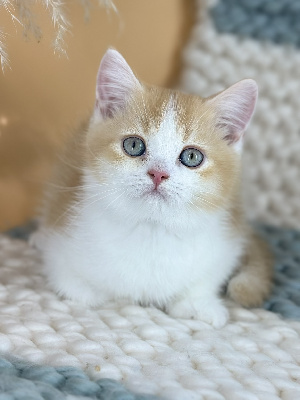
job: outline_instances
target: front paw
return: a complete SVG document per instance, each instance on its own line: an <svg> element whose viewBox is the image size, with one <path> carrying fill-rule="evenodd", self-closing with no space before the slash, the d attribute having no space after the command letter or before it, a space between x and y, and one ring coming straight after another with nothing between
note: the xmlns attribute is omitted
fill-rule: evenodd
<svg viewBox="0 0 300 400"><path fill-rule="evenodd" d="M193 319L197 319L210 324L216 328L221 328L227 323L229 316L228 310L222 305L219 299L213 299L205 300L197 298L193 299L186 298L173 303L168 307L168 311L169 315L176 318Z"/></svg>

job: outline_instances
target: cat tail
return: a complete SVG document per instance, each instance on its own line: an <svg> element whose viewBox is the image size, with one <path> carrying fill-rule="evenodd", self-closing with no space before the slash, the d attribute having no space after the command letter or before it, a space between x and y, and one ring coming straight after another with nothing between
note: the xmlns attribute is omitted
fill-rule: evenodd
<svg viewBox="0 0 300 400"><path fill-rule="evenodd" d="M269 297L272 287L274 258L268 245L254 232L250 232L249 237L248 245L246 248L246 252L242 260L241 267L236 272L230 280L228 284L227 291L228 296L236 302L245 307L256 307L261 306L264 301Z"/></svg>

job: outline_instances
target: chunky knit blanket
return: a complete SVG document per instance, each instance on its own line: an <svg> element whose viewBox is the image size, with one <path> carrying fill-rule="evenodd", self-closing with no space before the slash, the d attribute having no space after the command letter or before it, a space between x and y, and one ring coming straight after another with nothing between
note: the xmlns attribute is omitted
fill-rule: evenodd
<svg viewBox="0 0 300 400"><path fill-rule="evenodd" d="M192 36L184 54L185 67L181 85L184 90L206 96L224 88L243 78L251 77L257 80L260 88L260 97L255 118L246 138L244 164L245 199L249 218L269 224L256 227L272 246L276 257L274 291L262 309L246 310L228 301L231 322L219 331L200 321L173 319L158 309L141 307L123 303L112 303L98 309L86 309L76 303L57 297L47 286L43 276L39 254L24 240L29 229L12 230L9 235L0 235L0 356L0 400L84 399L139 400L161 399L178 400L295 400L300 398L300 220L299 184L300 172L299 144L300 120L300 36L299 32L300 7L299 0L197 0L197 18Z"/></svg>
<svg viewBox="0 0 300 400"><path fill-rule="evenodd" d="M294 400L300 397L300 320L300 266L300 232L260 226L260 231L270 243L276 255L276 276L273 294L263 309L247 310L228 302L231 318L229 324L219 331L202 322L191 320L175 320L156 308L146 308L124 303L113 303L99 309L87 309L71 301L60 299L47 286L43 276L39 254L26 241L0 235L0 352L4 358L0 361L0 400L57 399L69 398L127 400L151 400L156 395L162 398L175 400L224 399L228 400L255 399L271 400L279 399ZM13 230L9 235L24 237L24 230ZM274 311L286 317L281 318ZM3 397L1 390L8 396Z"/></svg>

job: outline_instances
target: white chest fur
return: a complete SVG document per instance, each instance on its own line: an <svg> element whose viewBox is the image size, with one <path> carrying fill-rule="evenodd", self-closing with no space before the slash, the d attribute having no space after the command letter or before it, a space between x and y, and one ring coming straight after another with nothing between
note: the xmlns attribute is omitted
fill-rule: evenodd
<svg viewBox="0 0 300 400"><path fill-rule="evenodd" d="M53 232L47 235L44 252L47 272L51 282L57 291L73 299L93 305L115 298L128 298L133 301L162 306L195 286L204 293L211 292L215 295L236 265L242 250L242 239L231 236L224 226L225 215L219 212L206 217L204 222L199 220L199 229L172 230L153 222L132 222L120 219L108 211L103 212L97 202L87 207L83 207L69 227L68 234Z"/></svg>

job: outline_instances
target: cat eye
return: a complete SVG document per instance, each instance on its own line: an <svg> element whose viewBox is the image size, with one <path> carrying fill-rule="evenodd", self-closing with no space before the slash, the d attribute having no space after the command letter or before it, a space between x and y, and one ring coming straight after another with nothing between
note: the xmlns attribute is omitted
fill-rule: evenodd
<svg viewBox="0 0 300 400"><path fill-rule="evenodd" d="M189 148L185 148L181 153L179 157L180 162L184 165L190 168L195 168L199 166L203 162L204 156L202 152L195 148L191 147Z"/></svg>
<svg viewBox="0 0 300 400"><path fill-rule="evenodd" d="M132 136L134 137L128 137L123 140L123 148L125 152L125 153L132 157L137 157L141 156L145 153L146 149L146 146L144 142L141 138Z"/></svg>

